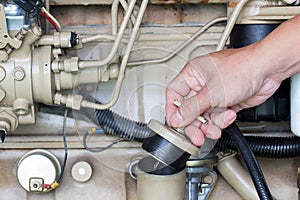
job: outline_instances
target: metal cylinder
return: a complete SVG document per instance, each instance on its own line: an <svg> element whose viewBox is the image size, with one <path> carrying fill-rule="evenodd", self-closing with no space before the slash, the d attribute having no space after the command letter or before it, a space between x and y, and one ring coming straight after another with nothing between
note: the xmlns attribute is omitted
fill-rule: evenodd
<svg viewBox="0 0 300 200"><path fill-rule="evenodd" d="M50 190L42 186L45 184L52 184L56 179L61 170L60 164L57 158L53 154L48 151L41 149L37 149L29 152L24 155L20 160L18 164L17 173L17 177L20 184L26 191L31 192L47 192Z"/></svg>
<svg viewBox="0 0 300 200"><path fill-rule="evenodd" d="M148 171L149 164L145 169L143 166L139 165L137 171L138 171L137 176L137 192L138 200L151 200L155 199L172 200L185 200L186 173L184 170L177 172L172 172L168 171L160 170L161 173L163 171L167 173L162 173L156 174Z"/></svg>

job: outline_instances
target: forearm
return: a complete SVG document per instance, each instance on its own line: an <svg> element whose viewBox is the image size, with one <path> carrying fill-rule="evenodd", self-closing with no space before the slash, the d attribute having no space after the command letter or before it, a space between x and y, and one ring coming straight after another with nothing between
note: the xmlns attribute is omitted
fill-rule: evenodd
<svg viewBox="0 0 300 200"><path fill-rule="evenodd" d="M252 60L257 60L260 67L263 67L262 72L263 73L273 79L279 81L281 81L295 74L300 72L300 14L292 19L287 21L283 23L276 29L266 37L266 38L255 44L253 46L250 53L253 58Z"/></svg>

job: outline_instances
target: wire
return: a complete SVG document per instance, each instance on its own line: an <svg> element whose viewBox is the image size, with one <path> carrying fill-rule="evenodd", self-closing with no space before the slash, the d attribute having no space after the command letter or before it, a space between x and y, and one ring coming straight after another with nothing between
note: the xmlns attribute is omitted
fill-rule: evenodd
<svg viewBox="0 0 300 200"><path fill-rule="evenodd" d="M180 45L179 47L174 50L167 56L163 58L152 60L148 60L132 62L128 63L127 66L133 66L147 64L155 64L165 62L169 60L179 53L181 51L193 41L203 33L209 28L213 25L220 22L225 21L228 19L225 17L220 17L222 18L217 18L212 20L202 27L187 40Z"/></svg>
<svg viewBox="0 0 300 200"><path fill-rule="evenodd" d="M67 160L68 154L68 149L66 139L66 124L68 112L68 109L66 109L64 113L63 128L62 134L63 136L64 150L65 152L64 159L63 163L61 167L61 171L60 174L56 180L57 183L61 183L60 182L62 178L62 176L64 172Z"/></svg>
<svg viewBox="0 0 300 200"><path fill-rule="evenodd" d="M84 135L83 140L83 144L84 148L90 152L95 153L99 153L107 150L116 144L124 140L125 139L121 137L115 140L110 144L105 147L101 148L94 149L89 147L87 144L87 137L89 134L89 132L86 132Z"/></svg>
<svg viewBox="0 0 300 200"><path fill-rule="evenodd" d="M52 25L57 32L59 32L59 29L58 28L51 18L43 12L40 12L41 15L46 18L48 22Z"/></svg>
<svg viewBox="0 0 300 200"><path fill-rule="evenodd" d="M50 21L54 21L53 22L56 26L58 31L60 32L62 28L60 24L56 18L44 7L43 6L41 12L44 13L46 13L44 14L52 20ZM52 24L48 19L48 18L46 19Z"/></svg>
<svg viewBox="0 0 300 200"><path fill-rule="evenodd" d="M233 28L240 13L244 6L249 0L240 0L234 9L230 17L224 30L219 43L216 49L216 51L218 51L223 50L227 40Z"/></svg>

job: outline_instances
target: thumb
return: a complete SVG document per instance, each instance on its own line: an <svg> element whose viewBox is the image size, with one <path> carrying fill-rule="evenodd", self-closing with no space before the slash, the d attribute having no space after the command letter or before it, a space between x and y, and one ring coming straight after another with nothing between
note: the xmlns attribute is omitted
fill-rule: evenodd
<svg viewBox="0 0 300 200"><path fill-rule="evenodd" d="M205 86L195 95L187 99L180 105L170 118L170 125L174 127L184 127L186 126L196 119L196 117L200 115L211 107L210 99L207 87Z"/></svg>

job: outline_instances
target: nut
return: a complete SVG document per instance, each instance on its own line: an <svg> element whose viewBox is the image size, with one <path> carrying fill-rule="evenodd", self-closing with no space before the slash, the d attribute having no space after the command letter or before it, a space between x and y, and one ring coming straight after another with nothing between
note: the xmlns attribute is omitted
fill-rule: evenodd
<svg viewBox="0 0 300 200"><path fill-rule="evenodd" d="M12 131L14 131L18 126L18 119L16 115L10 110L1 110L0 113L0 123L1 121L6 123L11 127L8 127L6 125L7 130L8 128L7 132Z"/></svg>

